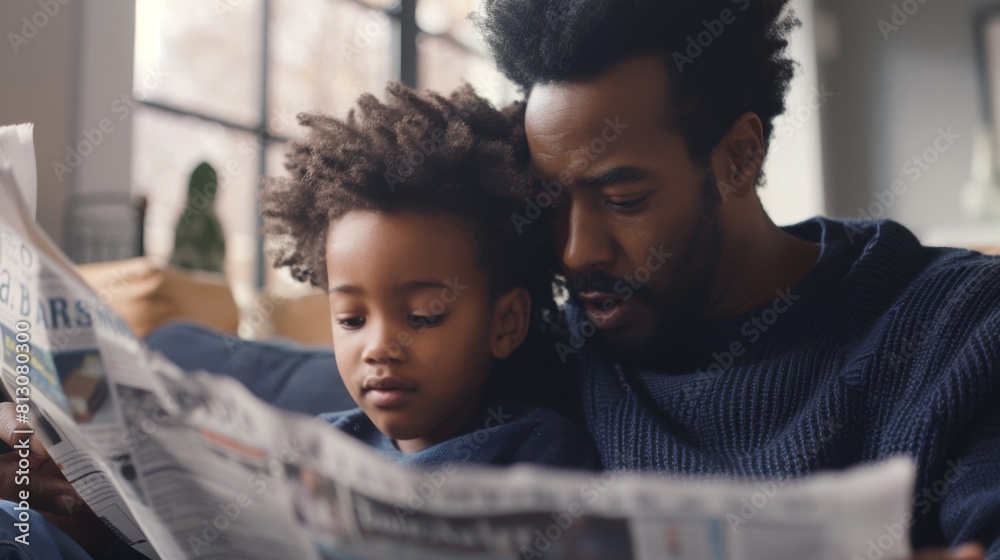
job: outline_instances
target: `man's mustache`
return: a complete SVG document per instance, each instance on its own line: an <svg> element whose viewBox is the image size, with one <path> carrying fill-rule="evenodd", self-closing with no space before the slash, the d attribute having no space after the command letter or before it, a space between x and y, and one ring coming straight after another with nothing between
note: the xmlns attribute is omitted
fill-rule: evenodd
<svg viewBox="0 0 1000 560"><path fill-rule="evenodd" d="M568 282L567 286L570 292L575 294L596 292L601 293L614 293L616 284L624 280L612 276L601 273L594 272L592 273L582 273L577 275Z"/></svg>

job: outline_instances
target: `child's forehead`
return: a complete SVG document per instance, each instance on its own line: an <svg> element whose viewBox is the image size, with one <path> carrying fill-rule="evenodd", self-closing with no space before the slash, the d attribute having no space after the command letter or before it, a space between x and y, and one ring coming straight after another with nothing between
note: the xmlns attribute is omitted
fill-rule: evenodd
<svg viewBox="0 0 1000 560"><path fill-rule="evenodd" d="M456 217L414 212L385 213L370 211L351 211L330 224L326 246L328 268L342 270L347 267L376 273L410 277L427 277L461 271L467 273L479 265L479 247L473 227Z"/></svg>

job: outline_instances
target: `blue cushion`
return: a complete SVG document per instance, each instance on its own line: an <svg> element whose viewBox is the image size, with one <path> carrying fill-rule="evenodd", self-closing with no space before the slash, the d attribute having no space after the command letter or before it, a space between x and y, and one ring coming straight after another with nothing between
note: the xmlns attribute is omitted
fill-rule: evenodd
<svg viewBox="0 0 1000 560"><path fill-rule="evenodd" d="M201 370L230 376L242 382L256 396L280 408L314 415L324 412L346 410L356 406L340 377L332 351L298 346L292 343L247 341L191 323L175 322L160 327L146 338L147 346L160 352L186 371Z"/></svg>

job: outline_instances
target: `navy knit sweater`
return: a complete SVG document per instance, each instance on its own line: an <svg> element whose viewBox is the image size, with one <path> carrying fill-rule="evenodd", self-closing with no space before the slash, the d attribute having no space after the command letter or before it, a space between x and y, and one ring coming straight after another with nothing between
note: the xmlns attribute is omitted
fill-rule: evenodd
<svg viewBox="0 0 1000 560"><path fill-rule="evenodd" d="M775 301L764 308L697 328L682 340L663 340L671 357L655 370L641 368L619 359L595 336L575 339L576 369L580 375L584 418L606 469L647 469L694 475L726 474L742 477L785 477L873 462L901 454L912 456L918 464L912 540L916 547L978 541L988 547L990 559L1000 558L1000 259L970 251L922 247L910 232L894 222L840 222L818 218L786 229L789 233L821 245L821 255L813 270L797 286L775 286ZM581 310L568 307L571 329L580 329Z"/></svg>
<svg viewBox="0 0 1000 560"><path fill-rule="evenodd" d="M566 418L548 409L510 404L489 406L470 421L460 435L417 452L406 454L400 452L389 437L380 432L360 408L323 414L318 417L375 448L395 461L417 467L432 467L452 463L467 466L503 466L523 463L556 468L597 470L600 466L594 444L584 431Z"/></svg>

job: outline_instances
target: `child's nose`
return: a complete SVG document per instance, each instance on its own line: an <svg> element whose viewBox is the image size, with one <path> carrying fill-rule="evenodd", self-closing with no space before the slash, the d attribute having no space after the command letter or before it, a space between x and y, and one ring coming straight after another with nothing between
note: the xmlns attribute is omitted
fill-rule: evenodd
<svg viewBox="0 0 1000 560"><path fill-rule="evenodd" d="M364 362L369 365L377 365L402 362L406 357L406 346L400 342L405 332L401 327L395 327L389 324L377 325L370 325L373 335L366 346L362 357Z"/></svg>

